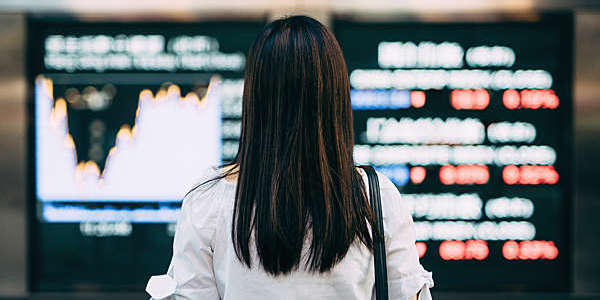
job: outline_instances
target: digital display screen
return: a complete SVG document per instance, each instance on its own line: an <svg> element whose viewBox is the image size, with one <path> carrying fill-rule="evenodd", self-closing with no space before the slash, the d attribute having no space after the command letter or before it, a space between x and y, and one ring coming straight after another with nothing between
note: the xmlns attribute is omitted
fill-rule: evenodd
<svg viewBox="0 0 600 300"><path fill-rule="evenodd" d="M198 182L203 169L232 159L236 154L241 122L241 102L244 68L248 48L265 24L264 20L250 21L212 21L181 23L108 23L31 17L29 21L28 59L32 106L31 158L33 162L32 195L34 205L31 215L32 222L31 285L33 291L74 290L141 290L149 276L165 272L171 255L172 239L183 196Z"/></svg>
<svg viewBox="0 0 600 300"><path fill-rule="evenodd" d="M354 119L356 163L373 165L396 184L413 215L421 263L433 272L437 290L567 291L570 284L570 235L572 119L571 77L572 19L566 14L526 22L464 23L368 23L337 19L331 24L348 63ZM151 22L108 23L31 17L28 22L28 68L31 98L30 133L30 234L30 284L32 291L141 291L150 275L165 273L171 256L172 238L183 194L197 182L200 169L231 160L236 154L240 128L243 74L247 50L266 22L262 21L210 21L185 23Z"/></svg>
<svg viewBox="0 0 600 300"><path fill-rule="evenodd" d="M426 269L433 271L437 290L524 291L568 290L570 286L570 209L572 201L572 56L572 18L568 15L551 15L538 20L486 23L370 23L339 19L334 22L333 29L344 53L348 65L355 124L355 161L360 164L370 164L389 177L399 189L413 216L419 254Z"/></svg>

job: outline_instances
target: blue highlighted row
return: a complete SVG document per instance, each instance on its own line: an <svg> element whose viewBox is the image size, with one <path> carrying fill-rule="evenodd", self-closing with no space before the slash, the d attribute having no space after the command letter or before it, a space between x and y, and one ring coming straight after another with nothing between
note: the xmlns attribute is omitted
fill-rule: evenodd
<svg viewBox="0 0 600 300"><path fill-rule="evenodd" d="M403 109L411 107L410 91L406 90L386 89L372 89L362 90L352 89L350 93L352 108L355 110L365 110L388 109Z"/></svg>
<svg viewBox="0 0 600 300"><path fill-rule="evenodd" d="M172 223L178 220L180 213L180 207L167 207L153 208L149 207L127 208L120 208L109 205L101 208L96 208L68 205L55 205L51 203L49 204L44 204L42 210L42 217L45 222L62 223L95 222L119 222L142 223Z"/></svg>
<svg viewBox="0 0 600 300"><path fill-rule="evenodd" d="M389 165L385 166L378 166L374 168L381 173L387 177L397 186L404 186L408 183L410 176L408 167L405 165Z"/></svg>

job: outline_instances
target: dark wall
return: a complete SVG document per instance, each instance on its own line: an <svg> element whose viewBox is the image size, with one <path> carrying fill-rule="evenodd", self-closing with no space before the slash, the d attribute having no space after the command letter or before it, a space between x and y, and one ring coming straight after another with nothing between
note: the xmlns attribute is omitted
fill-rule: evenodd
<svg viewBox="0 0 600 300"><path fill-rule="evenodd" d="M600 12L592 13L579 13L576 18L575 73L575 125L575 166L576 170L575 187L574 222L574 286L575 292L581 294L594 293L600 293L600 260L597 253L600 248L600 178L599 174L600 168L600 57Z"/></svg>
<svg viewBox="0 0 600 300"><path fill-rule="evenodd" d="M0 14L0 295L22 295L25 291L25 238L25 170L26 128L25 123L26 109L25 105L24 48L25 29L23 16L14 14Z"/></svg>

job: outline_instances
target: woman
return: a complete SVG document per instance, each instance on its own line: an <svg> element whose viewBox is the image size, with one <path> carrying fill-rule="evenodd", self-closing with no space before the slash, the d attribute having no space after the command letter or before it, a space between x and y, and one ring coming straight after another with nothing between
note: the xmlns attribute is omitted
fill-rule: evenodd
<svg viewBox="0 0 600 300"><path fill-rule="evenodd" d="M241 137L237 156L232 163L207 173L206 180L185 196L174 240L173 256L167 275L153 277L146 288L154 299L374 299L373 242L370 231L374 218L365 189L366 176L353 162L353 127L347 70L340 47L330 31L317 21L306 16L294 16L269 23L251 46L246 66ZM430 273L425 271L418 261L411 217L396 188L386 177L379 174L386 244L389 294L392 299L430 298L429 289L433 284Z"/></svg>

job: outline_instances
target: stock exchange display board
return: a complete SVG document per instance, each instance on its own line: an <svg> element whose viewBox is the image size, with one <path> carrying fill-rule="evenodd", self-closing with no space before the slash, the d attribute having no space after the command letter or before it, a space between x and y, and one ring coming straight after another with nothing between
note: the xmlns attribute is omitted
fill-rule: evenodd
<svg viewBox="0 0 600 300"><path fill-rule="evenodd" d="M571 79L572 17L555 15L532 21L485 23L362 23L338 19L331 24L347 59L356 132L355 162L373 165L396 184L413 215L422 264L434 273L437 288L448 290L564 290L569 289L571 177L572 119ZM164 273L169 261L174 230L183 194L196 182L199 170L232 159L236 154L240 128L244 68L247 50L264 25L265 21L143 22L116 23L33 17L28 20L28 72L30 92L29 172L30 192L30 286L33 291L141 290L150 275Z"/></svg>
<svg viewBox="0 0 600 300"><path fill-rule="evenodd" d="M28 67L31 101L30 161L31 285L32 291L95 290L142 290L150 275L164 273L170 260L173 235L183 196L197 181L202 169L230 160L235 156L240 130L243 75L248 48L265 24L264 20L248 21L213 21L178 23L161 22L143 23L86 22L63 18L31 17L28 24Z"/></svg>
<svg viewBox="0 0 600 300"><path fill-rule="evenodd" d="M411 211L415 225L418 252L424 266L433 272L437 287L442 290L568 290L570 286L570 208L572 201L572 29L572 18L568 15L549 15L535 21L512 21L489 23L364 23L340 18L333 23L333 29L345 55L349 71L355 126L355 161L360 164L372 164L395 183Z"/></svg>

